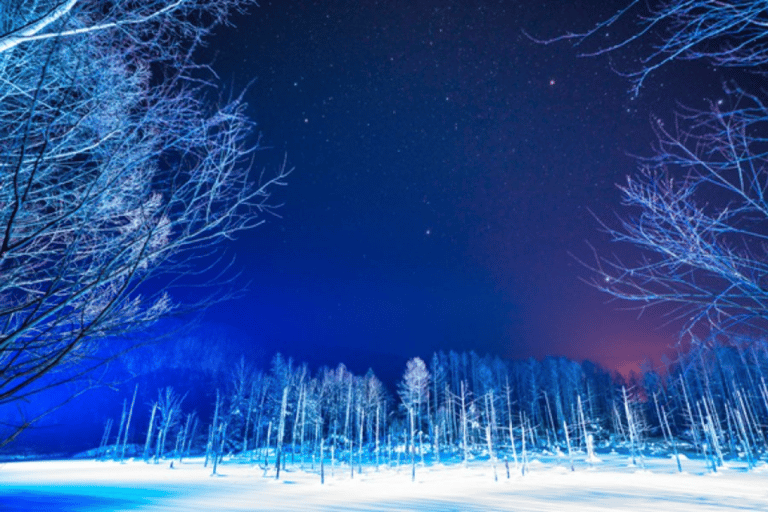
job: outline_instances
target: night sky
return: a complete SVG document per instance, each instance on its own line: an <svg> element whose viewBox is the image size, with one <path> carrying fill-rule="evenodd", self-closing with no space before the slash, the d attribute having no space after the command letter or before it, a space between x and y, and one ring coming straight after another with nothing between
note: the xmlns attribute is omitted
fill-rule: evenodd
<svg viewBox="0 0 768 512"><path fill-rule="evenodd" d="M630 97L630 82L610 69L628 67L635 55L627 51L608 58L582 58L569 42L543 46L526 37L524 31L542 39L590 28L625 4L621 1L388 1L328 0L265 2L218 33L206 51L226 88L239 92L253 79L245 97L268 149L258 155L256 171L278 167L286 154L293 171L287 188L276 191L282 217L243 235L230 248L249 290L238 299L211 308L203 322L231 348L250 356L268 358L276 351L314 365L343 363L360 373L370 366L385 379L400 376L405 358L430 355L435 350L472 350L512 359L558 355L591 360L626 374L649 356L657 364L661 353L677 339L674 326L661 327L660 314L624 310L578 279L590 275L573 257L591 258L587 240L603 253L633 254L631 249L610 245L590 212L610 221L621 208L617 184L638 167L633 155L648 155L653 138L649 115L669 116L676 100L696 107L720 92L720 77L703 66L679 65L652 76L637 100Z"/></svg>

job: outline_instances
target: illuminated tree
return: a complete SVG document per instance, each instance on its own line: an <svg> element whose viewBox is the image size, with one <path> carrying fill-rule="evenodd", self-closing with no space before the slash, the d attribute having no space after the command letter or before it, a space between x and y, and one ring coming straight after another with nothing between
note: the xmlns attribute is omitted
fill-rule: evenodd
<svg viewBox="0 0 768 512"><path fill-rule="evenodd" d="M675 304L677 316L683 320L687 331L695 332L695 327L703 324L711 328L730 330L738 326L765 330L768 317L768 256L765 243L768 220L768 203L764 194L768 178L764 133L768 124L768 110L758 97L735 91L733 108L725 110L713 102L710 111L678 114L671 129L658 120L655 127L659 137L659 152L638 175L629 178L627 184L621 188L625 204L639 213L623 220L620 229L609 229L615 240L631 243L649 252L650 256L633 266L617 260L601 258L595 285L619 298L651 304L661 302Z"/></svg>
<svg viewBox="0 0 768 512"><path fill-rule="evenodd" d="M406 370L403 376L403 380L399 387L399 393L404 406L407 410L410 428L410 450L412 470L412 480L415 480L415 432L418 418L418 428L421 429L421 409L425 405L429 387L429 373L423 360L417 357L409 360L406 365Z"/></svg>
<svg viewBox="0 0 768 512"><path fill-rule="evenodd" d="M582 48L599 39L598 50L583 50L582 56L604 55L630 48L636 48L641 54L636 69L618 71L632 80L632 93L637 95L648 77L661 68L679 61L703 59L715 66L747 69L758 74L765 74L765 66L768 62L768 7L765 0L736 0L727 2L711 0L663 0L651 6L639 0L632 0L627 6L586 33L569 34L543 42L548 44L556 41L573 40ZM620 39L612 44L604 44L616 34L625 33L623 25L630 21L634 23L631 36Z"/></svg>
<svg viewBox="0 0 768 512"><path fill-rule="evenodd" d="M653 127L658 137L654 156L641 160L641 170L622 187L623 201L630 211L617 226L603 225L616 241L627 242L644 250L645 257L635 264L600 256L595 266L594 285L616 297L647 305L663 303L673 305L672 319L684 322L683 332L696 336L743 328L765 330L768 326L768 256L766 249L768 162L768 108L764 102L765 89L755 94L731 84L725 84L725 99L712 101L705 110L682 109L670 120L654 119ZM624 73L632 79L635 95L649 75L661 67L682 60L703 59L715 66L742 68L763 75L768 58L768 12L766 2L742 1L733 2L665 0L639 17L639 26L631 36L589 54L598 56L634 47L640 54L638 68ZM586 45L598 34L606 35L644 4L633 1L629 6L588 33L566 36Z"/></svg>
<svg viewBox="0 0 768 512"><path fill-rule="evenodd" d="M154 462L158 463L159 459L164 457L166 442L169 432L173 429L177 428L182 414L181 405L187 395L179 395L170 387L158 391L157 410L159 414L159 419L157 427L156 449L155 453Z"/></svg>
<svg viewBox="0 0 768 512"><path fill-rule="evenodd" d="M209 71L191 59L200 41L234 9L240 9L248 0L165 0L88 2L81 0L10 0L0 6L0 276L0 405L27 398L52 386L80 378L114 354L117 339L181 307L163 289L197 273L206 283L221 267L216 244L262 222L260 214L270 211L269 194L272 185L282 184L287 172L283 166L274 176L258 182L249 176L250 160L258 146L239 98L215 107ZM0 446L30 424L35 418L23 420Z"/></svg>

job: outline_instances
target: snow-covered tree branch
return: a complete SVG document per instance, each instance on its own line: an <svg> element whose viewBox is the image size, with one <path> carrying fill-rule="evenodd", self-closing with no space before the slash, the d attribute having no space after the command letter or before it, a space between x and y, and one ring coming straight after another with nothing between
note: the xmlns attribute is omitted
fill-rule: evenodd
<svg viewBox="0 0 768 512"><path fill-rule="evenodd" d="M600 258L593 282L597 287L619 298L650 304L663 302L677 305L677 313L689 329L703 322L710 327L730 329L738 325L764 329L768 311L768 255L766 251L766 224L768 220L768 205L765 194L768 178L765 139L761 134L768 125L768 111L759 98L734 89L729 97L734 103L727 109L717 102L712 103L709 111L689 111L677 115L671 128L658 119L655 127L659 140L656 156L646 161L641 172L631 177L621 189L625 204L634 214L623 218L618 228L606 227L616 241L631 243L650 254L635 265L609 258Z"/></svg>
<svg viewBox="0 0 768 512"><path fill-rule="evenodd" d="M681 60L705 60L715 66L741 68L764 75L768 57L768 2L748 0L723 1L713 0L663 0L650 4L636 0L632 0L614 15L599 23L591 30L579 33L570 33L550 40L540 41L548 44L556 41L569 40L576 42L582 50L582 56L606 55L631 48L638 49L641 55L634 69L620 69L616 71L632 80L632 94L637 95L648 77L660 69ZM627 23L633 23L632 35L611 42L613 35L626 33L622 26ZM597 44L596 49L588 49L591 43Z"/></svg>
<svg viewBox="0 0 768 512"><path fill-rule="evenodd" d="M136 2L120 0L99 3L72 1L5 2L0 9L0 293L0 404L21 399L46 387L74 378L111 355L103 341L143 327L178 307L162 285L196 273L209 272L216 243L261 223L263 214L273 211L269 192L289 174L285 166L260 182L248 173L258 143L241 99L217 103L203 70L191 57L201 37L246 2L189 0Z"/></svg>
<svg viewBox="0 0 768 512"><path fill-rule="evenodd" d="M629 213L616 224L603 224L615 241L627 242L644 251L637 264L598 255L591 283L615 297L646 305L661 303L673 305L672 319L683 322L685 333L715 333L736 328L765 329L768 313L768 256L766 252L766 228L768 209L765 192L768 181L768 109L764 103L766 90L748 90L727 82L723 98L711 101L706 109L696 110L683 107L668 121L657 118L652 122L658 140L653 157L641 160L641 170L620 188ZM632 48L639 53L634 70L625 73L632 81L635 95L655 70L681 60L702 59L715 66L739 68L762 75L768 62L766 2L735 2L664 0L638 15L635 30L614 44L602 44L597 51L586 51L585 55L606 55ZM629 18L644 6L634 1L628 7L587 33L563 36L585 46Z"/></svg>

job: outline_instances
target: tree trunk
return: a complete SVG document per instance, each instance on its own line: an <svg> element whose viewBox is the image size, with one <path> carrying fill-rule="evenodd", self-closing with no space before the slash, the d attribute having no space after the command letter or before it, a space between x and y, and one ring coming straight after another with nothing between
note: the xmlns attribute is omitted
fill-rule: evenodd
<svg viewBox="0 0 768 512"><path fill-rule="evenodd" d="M255 383L252 383L248 403L246 414L246 421L243 432L242 449L243 456L248 450L248 434L250 430L250 425L253 407L253 403L255 390Z"/></svg>
<svg viewBox="0 0 768 512"><path fill-rule="evenodd" d="M117 437L115 441L113 455L114 460L119 458L120 448L122 444L122 436L125 425L126 417L126 407L127 405L126 400L124 400L122 410L120 423L118 432Z"/></svg>
<svg viewBox="0 0 768 512"><path fill-rule="evenodd" d="M320 444L320 468L321 484L324 484L325 477L324 466L324 441L321 437Z"/></svg>
<svg viewBox="0 0 768 512"><path fill-rule="evenodd" d="M379 432L380 414L380 404L381 403L377 402L376 410L375 433L375 442L376 464L376 471L379 471L380 459Z"/></svg>
<svg viewBox="0 0 768 512"><path fill-rule="evenodd" d="M572 450L567 423L563 422L564 433L566 441L568 452L570 467L571 471L575 471Z"/></svg>
<svg viewBox="0 0 768 512"><path fill-rule="evenodd" d="M411 406L408 410L409 415L410 429L410 453L411 457L412 477L412 481L415 481L415 454L414 431L415 427L414 422L414 416L413 411Z"/></svg>
<svg viewBox="0 0 768 512"><path fill-rule="evenodd" d="M135 403L138 389L138 384L136 384L133 396L126 423L122 445L120 456L121 462L125 456L126 447L128 436L130 426Z"/></svg>
<svg viewBox="0 0 768 512"><path fill-rule="evenodd" d="M463 464L466 466L468 462L468 421L466 411L465 382L461 380L461 394L460 398L461 416L462 441L463 455Z"/></svg>
<svg viewBox="0 0 768 512"><path fill-rule="evenodd" d="M287 413L287 405L289 386L285 386L282 393L281 405L276 447L276 479L279 479L279 474L282 455L282 450L284 438L285 426L285 420Z"/></svg>
<svg viewBox="0 0 768 512"><path fill-rule="evenodd" d="M147 431L146 439L143 456L144 460L148 462L149 453L149 449L151 441L154 424L154 421L158 405L156 401L153 406Z"/></svg>
<svg viewBox="0 0 768 512"><path fill-rule="evenodd" d="M97 459L102 460L105 458L106 454L109 437L111 433L111 429L114 421L110 418L108 418L105 423L105 426L102 438L97 453Z"/></svg>

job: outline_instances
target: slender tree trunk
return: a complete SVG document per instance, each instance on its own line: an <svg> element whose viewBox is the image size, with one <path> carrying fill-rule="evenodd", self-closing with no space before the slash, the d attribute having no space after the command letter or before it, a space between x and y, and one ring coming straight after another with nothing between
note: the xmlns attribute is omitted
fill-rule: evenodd
<svg viewBox="0 0 768 512"><path fill-rule="evenodd" d="M468 423L466 411L465 382L461 380L461 394L460 398L461 416L462 439L463 455L463 464L466 466L468 462Z"/></svg>
<svg viewBox="0 0 768 512"><path fill-rule="evenodd" d="M489 421L489 425L491 430L490 434L492 439L495 438L497 425L496 415L493 390L489 390L489 396L488 401L490 412Z"/></svg>
<svg viewBox="0 0 768 512"><path fill-rule="evenodd" d="M324 440L322 437L320 440L320 468L321 484L324 484L325 477L324 464Z"/></svg>
<svg viewBox="0 0 768 512"><path fill-rule="evenodd" d="M228 426L228 422L224 422L221 429L221 433L220 440L217 452L217 458L219 464L223 462L223 457L225 453L226 447L227 434Z"/></svg>
<svg viewBox="0 0 768 512"><path fill-rule="evenodd" d="M653 396L654 405L661 428L665 443L669 443L670 441L668 437L666 428L664 426L664 422L662 418L662 413L658 402L657 393L654 392L652 396Z"/></svg>
<svg viewBox="0 0 768 512"><path fill-rule="evenodd" d="M587 431L585 418L582 405L582 401L580 395L577 395L577 403L579 419L583 438L585 446L586 447L588 433Z"/></svg>
<svg viewBox="0 0 768 512"><path fill-rule="evenodd" d="M413 410L411 405L408 410L410 429L410 450L412 473L412 481L415 481L415 444L414 440L415 420Z"/></svg>
<svg viewBox="0 0 768 512"><path fill-rule="evenodd" d="M526 475L528 463L528 459L526 447L526 430L525 426L526 422L525 420L525 416L521 411L521 437L522 443L521 447L522 457L521 472L524 477Z"/></svg>
<svg viewBox="0 0 768 512"><path fill-rule="evenodd" d="M344 433L344 442L349 448L349 462L352 466L352 460L351 441L349 432L350 424L351 411L352 395L352 380L350 379L348 387L348 392L347 396L345 416Z"/></svg>
<svg viewBox="0 0 768 512"><path fill-rule="evenodd" d="M115 441L113 453L113 458L117 461L120 457L120 450L122 443L122 436L125 425L126 418L127 414L126 410L127 404L126 400L124 400L122 410L120 423L118 432L117 437Z"/></svg>
<svg viewBox="0 0 768 512"><path fill-rule="evenodd" d="M570 467L571 471L575 471L571 443L567 424L563 421L564 434L565 436L568 452Z"/></svg>
<svg viewBox="0 0 768 512"><path fill-rule="evenodd" d="M376 463L376 471L379 471L380 459L379 433L380 421L380 404L381 403L377 402L376 410L375 433L375 441Z"/></svg>
<svg viewBox="0 0 768 512"><path fill-rule="evenodd" d="M449 430L446 442L449 446L454 447L458 444L457 437L458 439L457 431L458 433L457 417L455 410L453 394L450 390L448 383L445 383L445 396L446 410L449 414L448 419L448 426Z"/></svg>
<svg viewBox="0 0 768 512"><path fill-rule="evenodd" d="M697 422L695 419L688 395L686 384L681 374L679 381L680 382L689 423L691 430L694 447L697 451L701 451L700 442Z"/></svg>
<svg viewBox="0 0 768 512"><path fill-rule="evenodd" d="M266 398L268 386L267 386L266 382L262 382L261 391L261 397L259 405L259 410L256 421L254 425L255 437L254 450L260 446L261 434L262 417L264 409L264 405Z"/></svg>
<svg viewBox="0 0 768 512"><path fill-rule="evenodd" d="M305 442L306 413L306 396L305 396L301 406L301 417L300 440L301 462L301 468L303 471L305 464L305 455L306 453L304 444Z"/></svg>
<svg viewBox="0 0 768 512"><path fill-rule="evenodd" d="M184 427L180 434L181 438L180 449L177 449L177 458L180 465L182 462L186 444L187 443L187 439L190 433L189 430L191 426L192 413L187 414L187 415Z"/></svg>
<svg viewBox="0 0 768 512"><path fill-rule="evenodd" d="M511 448L512 448L513 456L516 468L519 465L518 460L515 441L514 434L514 430L512 414L511 399L511 389L509 385L509 381L507 376L506 396L508 417L508 425Z"/></svg>
<svg viewBox="0 0 768 512"><path fill-rule="evenodd" d="M109 437L111 433L113 422L112 418L108 418L105 423L103 434L97 453L97 458L102 461L105 458L106 454Z"/></svg>
<svg viewBox="0 0 768 512"><path fill-rule="evenodd" d="M364 428L365 412L361 406L360 415L359 429L358 450L358 474L362 474L362 458L363 450L364 432Z"/></svg>
<svg viewBox="0 0 768 512"><path fill-rule="evenodd" d="M333 438L333 442L331 446L331 476L334 477L335 475L334 470L335 472L335 453L337 441L337 432L338 422L337 418L334 419Z"/></svg>
<svg viewBox="0 0 768 512"><path fill-rule="evenodd" d="M624 408L627 421L630 443L630 448L633 466L636 464L636 444L634 422L633 416L630 409L626 389L622 386L622 391Z"/></svg>
<svg viewBox="0 0 768 512"><path fill-rule="evenodd" d="M250 430L250 425L253 407L253 403L255 390L255 383L252 383L251 386L246 414L246 421L243 432L242 449L243 456L248 450L248 434Z"/></svg>
<svg viewBox="0 0 768 512"><path fill-rule="evenodd" d="M265 476L269 466L268 456L269 456L268 452L270 448L272 428L272 421L270 421L268 425L268 429L265 449L264 450L264 466Z"/></svg>
<svg viewBox="0 0 768 512"><path fill-rule="evenodd" d="M661 406L661 414L662 424L666 429L668 437L674 452L679 472L682 472L682 468L677 446L671 431L666 412L665 411L664 406Z"/></svg>
<svg viewBox="0 0 768 512"><path fill-rule="evenodd" d="M549 400L548 397L548 393L544 392L544 395L548 418L552 428L552 433L554 440L555 445L558 445L559 443L556 430L557 430L555 421L554 421Z"/></svg>
<svg viewBox="0 0 768 512"><path fill-rule="evenodd" d="M354 462L353 458L354 442L354 437L352 436L349 440L349 459L350 479L354 479Z"/></svg>
<svg viewBox="0 0 768 512"><path fill-rule="evenodd" d="M185 452L186 455L189 456L192 447L192 443L193 443L196 436L199 425L199 418L195 416L194 420L190 435L188 440L187 445Z"/></svg>
<svg viewBox="0 0 768 512"><path fill-rule="evenodd" d="M322 450L323 444L323 440L321 428L321 419L322 417L319 412L315 421L315 428L313 444L311 469L314 470L314 466L315 456L317 450L314 443L320 442L320 447Z"/></svg>
<svg viewBox="0 0 768 512"><path fill-rule="evenodd" d="M213 436L214 436L213 425L208 425L208 433L205 450L205 454L204 467L207 467L212 453L213 445L214 441Z"/></svg>
<svg viewBox="0 0 768 512"><path fill-rule="evenodd" d="M156 401L153 405L146 437L145 445L143 455L144 460L148 462L149 454L149 449L152 437L152 434L154 426L154 421L158 405Z"/></svg>
<svg viewBox="0 0 768 512"><path fill-rule="evenodd" d="M211 476L217 475L217 471L219 459L219 449L221 445L220 440L223 437L221 431L222 425L216 426L211 439L212 449L212 471Z"/></svg>
<svg viewBox="0 0 768 512"><path fill-rule="evenodd" d="M208 467L207 466L211 453L215 448L214 443L215 443L214 438L216 431L218 427L218 419L220 407L220 394L218 388L216 391L216 398L213 422L209 430L209 436L208 441L206 447L206 455L204 465L204 467Z"/></svg>
<svg viewBox="0 0 768 512"><path fill-rule="evenodd" d="M640 430L637 419L630 408L628 396L624 387L622 387L625 413L627 418L629 436L632 460L633 464L637 464L637 458L639 455L640 466L644 469L644 460L641 449L640 442Z"/></svg>
<svg viewBox="0 0 768 512"><path fill-rule="evenodd" d="M121 462L124 459L130 426L138 389L138 384L136 384L132 400L127 419L124 434L121 450L120 458Z"/></svg>
<svg viewBox="0 0 768 512"><path fill-rule="evenodd" d="M496 464L496 459L495 454L493 450L493 444L491 430L491 425L486 425L485 431L489 456L492 465L494 476L494 480L498 482L498 478Z"/></svg>
<svg viewBox="0 0 768 512"><path fill-rule="evenodd" d="M292 428L291 437L291 444L292 448L291 453L291 464L294 465L295 464L296 440L297 438L296 431L299 427L301 415L301 411L303 407L302 403L304 400L305 386L303 381L299 387L299 394L297 402L296 411Z"/></svg>
<svg viewBox="0 0 768 512"><path fill-rule="evenodd" d="M285 426L285 420L287 413L287 405L289 386L286 385L283 389L278 430L277 434L276 453L276 479L279 479L280 465L282 461L282 450L284 438Z"/></svg>
<svg viewBox="0 0 768 512"><path fill-rule="evenodd" d="M156 449L154 459L155 464L159 464L159 460L163 455L165 443L165 435L167 431L167 422L168 418L164 415L161 420L157 437ZM167 411L165 414L168 414Z"/></svg>

